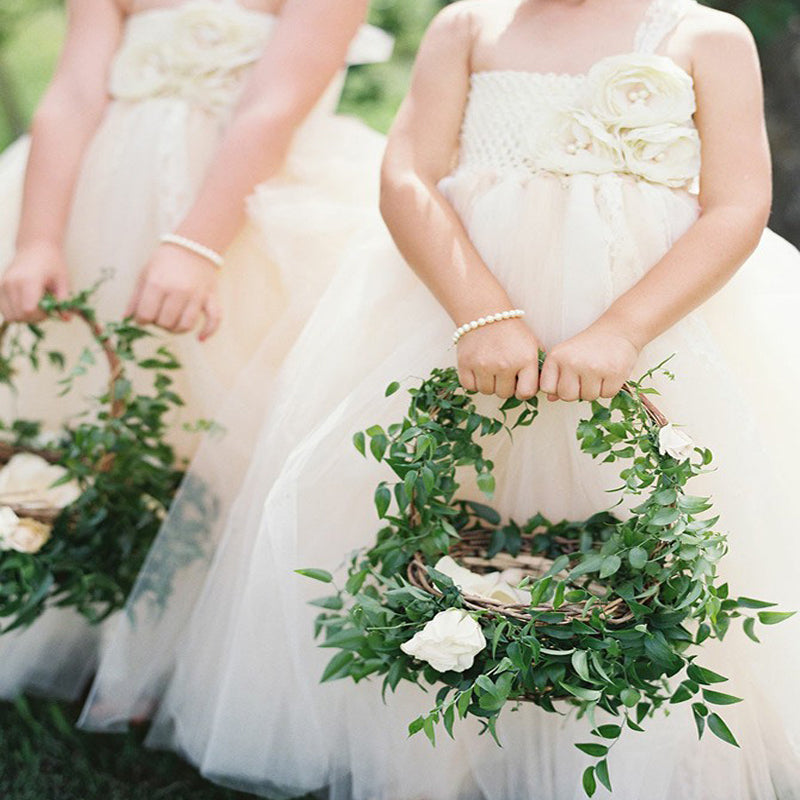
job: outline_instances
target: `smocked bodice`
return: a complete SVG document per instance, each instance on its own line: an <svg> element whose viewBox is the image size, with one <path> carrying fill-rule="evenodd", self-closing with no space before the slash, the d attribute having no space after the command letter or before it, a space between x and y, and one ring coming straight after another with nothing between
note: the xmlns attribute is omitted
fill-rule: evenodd
<svg viewBox="0 0 800 800"><path fill-rule="evenodd" d="M638 34L634 52L600 59L587 73L578 75L494 70L474 73L462 128L458 169L524 176L544 172L564 175L618 173L677 188L691 188L697 183L700 167L700 141L693 119L696 106L692 77L668 57L652 53L694 0L655 0Z"/></svg>
<svg viewBox="0 0 800 800"><path fill-rule="evenodd" d="M232 0L190 0L182 5L151 9L133 14L128 19L122 41L111 68L109 91L115 99L133 101L155 98L178 98L211 112L229 109L239 96L249 69L261 56L277 19L274 15L245 8ZM387 59L391 51L392 39L379 29L364 25L348 53L348 63L367 63Z"/></svg>

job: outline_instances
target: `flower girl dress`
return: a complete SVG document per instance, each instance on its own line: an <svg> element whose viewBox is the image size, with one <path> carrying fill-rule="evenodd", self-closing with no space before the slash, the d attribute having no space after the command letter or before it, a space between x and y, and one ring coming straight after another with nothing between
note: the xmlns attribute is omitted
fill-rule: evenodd
<svg viewBox="0 0 800 800"><path fill-rule="evenodd" d="M389 469L357 454L350 443L354 431L400 419L408 403L403 391L385 399L384 388L395 378L410 386L433 367L453 364L452 323L406 267L384 231L350 252L264 399L264 422L246 480L234 495L226 484L215 485L226 511L215 525L213 558L176 576L165 609L152 601L150 588L187 532L180 498L150 556L129 610L112 637L82 723L94 729L114 729L150 705L155 709L149 744L176 749L215 781L275 798L319 790L335 800L575 800L582 797L581 773L588 759L572 746L587 733L587 723L527 706L499 718L500 748L469 721L457 724L453 742L442 733L435 750L421 734L408 739L406 725L435 701L414 687L402 686L382 702L379 682L319 684L331 651L317 649L311 639L315 610L306 604L325 590L292 570L312 566L337 570L354 550L374 543L378 527L371 494ZM691 77L660 52L694 0L654 0L628 54L608 56L580 75L490 71L473 74L457 166L440 185L484 258L547 348L582 330L646 272L697 219L700 145L694 123L695 98ZM718 297L653 342L641 356L640 373L671 355L675 382L659 378L659 408L715 453L717 471L695 481L694 493L711 493L731 543L721 569L738 594L767 598L797 609L799 552L790 482L797 475L798 428L792 421L792 396L800 392L796 307L800 297L800 253L768 231L756 253ZM617 800L787 800L800 799L800 703L795 685L800 665L800 634L795 620L763 632L761 647L733 629L722 645L707 647L701 662L732 676L728 691L747 699L724 714L742 744L739 750L707 735L699 745L690 709L684 704L647 723L647 734L627 734L609 757ZM617 478L578 449L575 427L586 408L580 404L543 403L539 420L509 441L493 441L498 489L493 505L521 522L539 510L552 519L582 519L611 505ZM211 446L195 461L196 476L207 480L215 454Z"/></svg>
<svg viewBox="0 0 800 800"><path fill-rule="evenodd" d="M92 299L101 319L121 319L140 272L164 233L171 232L188 210L252 67L268 45L277 17L243 7L233 0L188 0L180 5L146 10L130 15L109 76L110 105L86 153L74 197L65 248L73 289L86 289L109 273ZM259 345L264 355L257 374L251 375L237 419L238 448L228 447L226 468L232 479L249 459L264 381L283 359L335 269L346 247L364 226L377 219L377 176L385 139L356 120L334 115L343 80L342 72L297 133L282 172L257 187L247 202L247 221L228 251L220 278L223 324L216 335L202 344L192 335L158 335L177 355L184 368L174 376L176 390L187 403L174 427L176 444L185 455L195 449L197 436L181 432L181 422L215 417L219 402ZM71 697L82 687L93 670L96 632L70 611L55 610L39 620L32 630L0 637L0 696L9 697L26 688ZM106 379L100 366L67 397L57 398L59 374L46 370L16 379L17 393L0 393L0 418L43 420L47 431L86 407L83 395L101 390ZM0 269L12 259L29 141L23 137L0 157ZM385 60L391 53L392 39L381 30L364 25L352 45L347 61L354 64ZM79 323L53 322L48 344L75 358L90 339Z"/></svg>

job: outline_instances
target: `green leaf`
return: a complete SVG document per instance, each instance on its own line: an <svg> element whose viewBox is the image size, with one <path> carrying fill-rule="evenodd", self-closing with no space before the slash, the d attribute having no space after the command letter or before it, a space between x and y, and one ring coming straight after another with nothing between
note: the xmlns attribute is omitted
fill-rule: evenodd
<svg viewBox="0 0 800 800"><path fill-rule="evenodd" d="M488 497L492 497L495 490L495 477L489 472L481 472L477 477L476 481L479 489Z"/></svg>
<svg viewBox="0 0 800 800"><path fill-rule="evenodd" d="M331 573L325 570L312 568L306 569L296 569L295 572L300 575L306 577L326 583L330 583L333 581L333 577Z"/></svg>
<svg viewBox="0 0 800 800"><path fill-rule="evenodd" d="M638 546L631 549L628 555L629 562L632 568L639 570L644 568L649 559L648 551L641 547Z"/></svg>
<svg viewBox="0 0 800 800"><path fill-rule="evenodd" d="M596 788L595 769L591 766L586 768L583 774L582 781L583 788L587 796L591 798L595 794Z"/></svg>
<svg viewBox="0 0 800 800"><path fill-rule="evenodd" d="M620 557L616 555L609 555L604 558L599 574L599 578L602 579L607 578L615 574L620 568L622 563Z"/></svg>
<svg viewBox="0 0 800 800"><path fill-rule="evenodd" d="M727 678L712 671L692 663L687 669L687 676L692 680L698 683L706 685L717 683L726 682Z"/></svg>
<svg viewBox="0 0 800 800"><path fill-rule="evenodd" d="M641 699L641 694L638 690L629 687L625 689L620 693L620 697L624 705L629 708L635 707Z"/></svg>
<svg viewBox="0 0 800 800"><path fill-rule="evenodd" d="M593 757L602 757L608 754L608 746L597 743L577 743L575 746L584 753Z"/></svg>
<svg viewBox="0 0 800 800"><path fill-rule="evenodd" d="M760 643L760 639L758 638L755 632L755 624L756 620L752 617L748 617L743 623L743 627L744 631L749 638L756 643Z"/></svg>
<svg viewBox="0 0 800 800"><path fill-rule="evenodd" d="M796 612L780 612L760 611L758 614L758 618L761 623L765 625L773 625L778 624L794 616Z"/></svg>
<svg viewBox="0 0 800 800"><path fill-rule="evenodd" d="M716 714L713 713L708 716L707 721L709 729L719 738L736 747L740 747L734 736L724 721Z"/></svg>
<svg viewBox="0 0 800 800"><path fill-rule="evenodd" d="M394 381L388 385L385 391L385 396L388 397L392 395L397 392L400 387L400 382Z"/></svg>
<svg viewBox="0 0 800 800"><path fill-rule="evenodd" d="M603 738L610 739L616 739L620 737L622 728L618 725L610 724L600 726L593 731L595 734Z"/></svg>
<svg viewBox="0 0 800 800"><path fill-rule="evenodd" d="M347 676L349 672L347 668L353 661L355 657L354 653L347 651L341 651L335 655L328 663L321 678L321 682L324 682Z"/></svg>
<svg viewBox="0 0 800 800"><path fill-rule="evenodd" d="M572 665L579 677L586 681L590 680L588 665L588 653L584 650L576 650L572 655L571 659Z"/></svg>
<svg viewBox="0 0 800 800"><path fill-rule="evenodd" d="M391 492L384 484L376 488L374 500L377 513L379 518L384 518L391 503Z"/></svg>
<svg viewBox="0 0 800 800"><path fill-rule="evenodd" d="M742 702L742 698L737 697L723 693L718 692L708 689L703 689L703 697L706 702L716 705L730 705Z"/></svg>
<svg viewBox="0 0 800 800"><path fill-rule="evenodd" d="M737 599L737 603L741 608L756 609L762 609L775 607L775 605L777 604L746 597L740 597Z"/></svg>
<svg viewBox="0 0 800 800"><path fill-rule="evenodd" d="M596 774L597 778L600 782L609 792L613 792L611 785L607 760L605 758L596 765Z"/></svg>
<svg viewBox="0 0 800 800"><path fill-rule="evenodd" d="M365 434L359 431L353 435L353 443L355 447L362 456L366 456L366 449Z"/></svg>
<svg viewBox="0 0 800 800"><path fill-rule="evenodd" d="M569 684L563 681L559 681L559 685L571 694L577 698L589 701L598 701L602 695L600 691L588 689L581 687Z"/></svg>

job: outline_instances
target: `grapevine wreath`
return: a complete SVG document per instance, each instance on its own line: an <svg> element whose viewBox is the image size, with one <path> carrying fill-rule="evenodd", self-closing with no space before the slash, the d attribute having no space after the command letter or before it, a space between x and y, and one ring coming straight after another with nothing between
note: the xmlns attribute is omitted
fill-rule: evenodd
<svg viewBox="0 0 800 800"><path fill-rule="evenodd" d="M555 713L571 705L590 721L593 740L575 745L595 761L583 772L583 789L592 797L599 783L611 790L607 754L626 728L641 732L646 719L668 704L690 703L700 737L707 729L733 746L737 739L715 708L741 701L717 689L727 678L698 664L698 647L709 638L723 639L733 619L743 617L745 633L756 641L755 623L775 624L791 616L760 600L733 596L715 569L727 548L709 499L686 494L688 480L708 470L713 456L668 422L649 398L656 392L645 385L661 365L608 401L593 402L575 431L582 451L593 458L620 465L620 494L635 501L624 517L605 510L585 520L553 522L538 514L525 522L506 521L490 506L457 497L464 473L473 470L478 487L490 499L494 491L493 463L484 456L482 440L534 424L538 412L537 399L505 401L493 417L479 413L471 395L460 387L455 369L438 369L411 392L407 416L386 429L376 425L354 436L355 447L389 466L398 480L378 484L373 501L384 525L372 547L351 557L345 587L313 603L322 608L315 625L322 646L336 651L322 679L383 677L383 689L395 689L401 681L440 687L430 712L410 722L409 733L423 732L434 744L437 723L453 737L455 719L475 716L496 740L496 720L504 708L526 702ZM299 573L330 584L334 577L326 570L308 569ZM611 716L608 724L595 721L598 709ZM401 388L393 382L386 395Z"/></svg>

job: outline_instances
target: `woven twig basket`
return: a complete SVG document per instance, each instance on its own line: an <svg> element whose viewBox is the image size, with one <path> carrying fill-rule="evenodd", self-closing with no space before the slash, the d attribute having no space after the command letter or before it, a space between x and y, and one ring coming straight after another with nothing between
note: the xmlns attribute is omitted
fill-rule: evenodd
<svg viewBox="0 0 800 800"><path fill-rule="evenodd" d="M534 542L538 531L522 535L522 548L517 556L501 552L492 557L488 556L493 530L479 527L461 532L459 540L450 548L449 555L462 566L474 572L483 573L515 568L535 581L550 570L554 563L552 559L534 552ZM633 620L634 616L623 599L618 597L607 602L601 601L587 613L584 604L562 603L557 610L564 617L558 622L549 621L536 624L567 625L576 620L585 620L589 614L600 613L607 623L623 625ZM552 602L532 608L529 604L508 603L481 596L463 594L465 607L523 622L530 622L534 612L554 611ZM435 597L443 594L430 579L427 566L421 553L417 553L408 565L407 576L411 584ZM637 396L651 421L660 428L668 424L668 420L646 396L638 392ZM565 556L574 556L574 565L583 554L579 552L577 541L556 537L553 541ZM595 580L587 585L584 581L581 586L600 596L605 593L602 585ZM636 391L627 383L622 390L633 396Z"/></svg>

